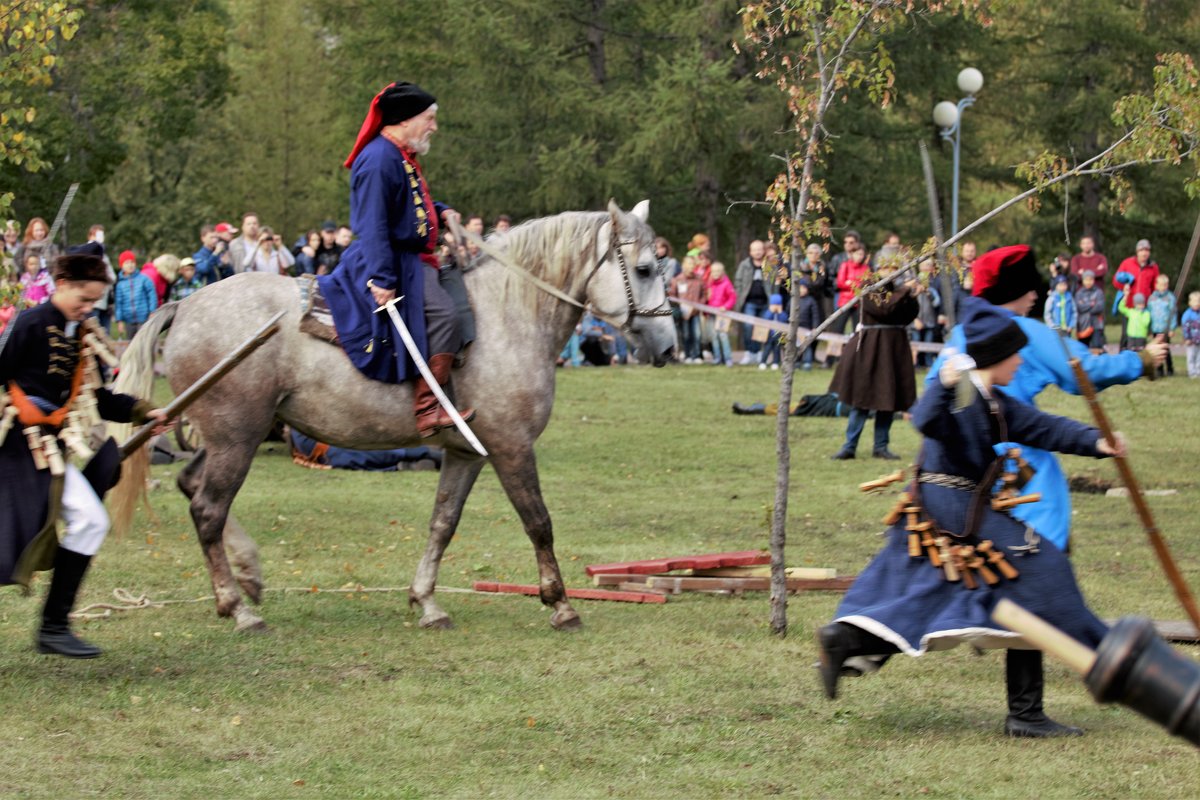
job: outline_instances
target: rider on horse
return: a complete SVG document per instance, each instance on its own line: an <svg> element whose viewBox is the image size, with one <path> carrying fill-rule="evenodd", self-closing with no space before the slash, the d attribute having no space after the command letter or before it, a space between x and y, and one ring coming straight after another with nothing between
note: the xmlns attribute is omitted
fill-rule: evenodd
<svg viewBox="0 0 1200 800"><path fill-rule="evenodd" d="M369 378L393 383L415 378L414 405L419 435L428 437L454 424L402 345L398 346L388 315L374 313L377 308L402 295L399 311L438 384L446 385L462 342L454 300L439 283L439 262L435 254L443 222L460 215L450 207L433 201L417 158L429 151L430 140L437 127L435 98L412 83L391 83L375 97L345 166L351 169L351 226L356 236L333 273L319 278L320 288L330 308L342 347L354 365ZM469 421L474 411L463 408L462 416Z"/></svg>

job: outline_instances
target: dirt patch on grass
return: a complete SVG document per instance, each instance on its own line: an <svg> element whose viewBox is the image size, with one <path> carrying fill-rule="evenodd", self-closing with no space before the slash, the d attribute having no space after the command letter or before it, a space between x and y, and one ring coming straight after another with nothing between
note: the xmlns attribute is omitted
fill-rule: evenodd
<svg viewBox="0 0 1200 800"><path fill-rule="evenodd" d="M1089 475L1073 475L1068 478L1069 491L1074 493L1105 494L1108 490L1116 485L1114 481Z"/></svg>

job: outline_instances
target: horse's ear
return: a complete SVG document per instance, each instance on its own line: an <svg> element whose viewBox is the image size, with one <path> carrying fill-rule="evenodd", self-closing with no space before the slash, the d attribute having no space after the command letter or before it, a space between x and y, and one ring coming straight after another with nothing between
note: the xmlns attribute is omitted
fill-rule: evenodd
<svg viewBox="0 0 1200 800"><path fill-rule="evenodd" d="M615 200L610 198L607 209L615 226L619 226L619 221L622 211L616 203Z"/></svg>
<svg viewBox="0 0 1200 800"><path fill-rule="evenodd" d="M644 199L635 205L631 212L632 215L640 220L644 223L647 222L648 218L650 203L649 199Z"/></svg>

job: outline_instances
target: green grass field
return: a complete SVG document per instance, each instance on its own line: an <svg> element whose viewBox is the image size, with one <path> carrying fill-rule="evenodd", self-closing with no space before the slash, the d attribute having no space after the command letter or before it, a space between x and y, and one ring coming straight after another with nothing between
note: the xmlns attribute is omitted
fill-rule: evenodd
<svg viewBox="0 0 1200 800"><path fill-rule="evenodd" d="M814 593L791 598L787 638L770 636L766 595L673 597L665 606L578 601L584 631L557 634L536 598L447 592L438 599L457 624L453 631L420 630L404 591L424 542L437 474L318 472L295 467L281 444L265 444L234 509L262 548L268 635L237 635L207 600L130 611L78 625L106 654L84 663L36 655L30 645L44 584L28 599L12 588L0 594L0 706L5 722L0 763L0 796L19 798L477 798L938 797L1195 798L1200 792L1197 750L1125 709L1095 704L1080 681L1059 664L1047 660L1047 711L1090 732L1084 739L1035 742L1003 738L1003 656L960 649L916 659L898 657L880 674L844 683L840 700L827 702L817 686L812 630L832 617L839 595ZM554 417L538 448L543 488L555 523L557 552L569 585L588 586L587 563L765 547L774 489L774 419L731 415L730 403L776 399L779 375L745 368L677 367L562 370ZM878 461L831 462L846 420L794 418L789 564L857 572L879 547L880 518L893 499L861 496L855 486L888 470ZM1190 584L1200 590L1200 539L1195 535L1198 383L1179 378L1107 391L1105 407L1131 439L1131 460L1145 487L1179 490L1150 502ZM172 467L155 467L154 518L142 513L135 534L106 542L84 587L82 604L110 601L117 586L158 601L190 601L211 590ZM1127 500L1076 494L1075 561L1084 592L1100 615L1183 619ZM475 580L536 581L533 553L493 474L485 469L442 567L441 586L462 589ZM1112 464L1068 457L1067 473L1116 480ZM1049 390L1042 406L1082 419L1084 401ZM798 373L796 394L826 390L829 372ZM893 448L911 457L918 443L911 427L896 423ZM394 592L327 592L360 585Z"/></svg>

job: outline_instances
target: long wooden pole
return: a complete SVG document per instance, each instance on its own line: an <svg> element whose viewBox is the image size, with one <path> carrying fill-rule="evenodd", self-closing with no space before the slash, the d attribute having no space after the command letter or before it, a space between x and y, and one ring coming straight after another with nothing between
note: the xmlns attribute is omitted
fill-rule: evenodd
<svg viewBox="0 0 1200 800"><path fill-rule="evenodd" d="M1200 609L1176 564L1168 547L1155 522L1154 518L1126 456L1118 455L1114 457L1119 473L1157 557L1173 588L1178 599L1194 626L1200 631ZM1078 385L1087 402L1098 427L1111 447L1116 451L1117 443L1112 426L1098 399L1097 391L1078 358L1071 357L1070 363Z"/></svg>
<svg viewBox="0 0 1200 800"><path fill-rule="evenodd" d="M1066 662L1069 666L1081 675L1087 675L1096 659L1096 655L1094 651L1005 597L997 603L992 614L992 618L1009 629L1020 634L1028 642Z"/></svg>
<svg viewBox="0 0 1200 800"><path fill-rule="evenodd" d="M1176 308L1178 309L1180 305L1181 299L1200 241L1200 216L1198 216L1196 224L1182 267L1178 276L1175 291L1175 298Z"/></svg>
<svg viewBox="0 0 1200 800"><path fill-rule="evenodd" d="M225 357L165 407L165 419L148 422L136 431L120 448L122 461L130 456L149 440L158 426L176 418L199 397L253 352L267 342L279 329L279 322L286 312L281 310L255 332L251 337Z"/></svg>
<svg viewBox="0 0 1200 800"><path fill-rule="evenodd" d="M942 314L947 318L947 330L952 329L956 323L953 283L945 262L944 232L930 156L923 140L919 145L935 241L937 247L936 256L937 273L940 277L942 289Z"/></svg>

